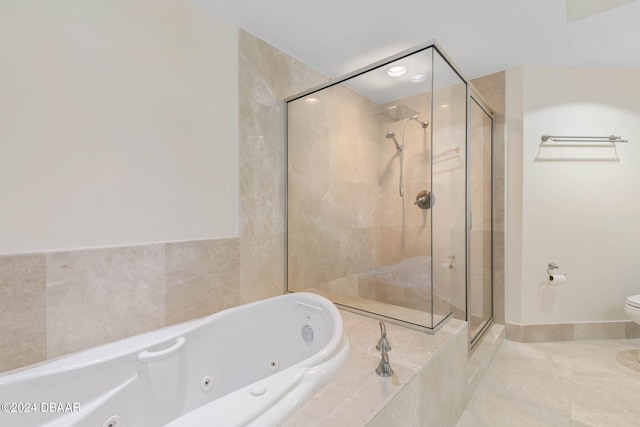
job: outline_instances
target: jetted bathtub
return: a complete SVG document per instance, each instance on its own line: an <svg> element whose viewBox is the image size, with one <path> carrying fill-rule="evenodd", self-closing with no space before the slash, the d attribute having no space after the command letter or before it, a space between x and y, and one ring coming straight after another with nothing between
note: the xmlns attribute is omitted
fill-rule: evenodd
<svg viewBox="0 0 640 427"><path fill-rule="evenodd" d="M0 426L44 426L51 427L74 426L121 427L278 426L303 405L318 389L334 378L349 357L350 345L338 310L328 299L309 293L293 293L222 311L207 317L136 336L12 373L0 377Z"/></svg>

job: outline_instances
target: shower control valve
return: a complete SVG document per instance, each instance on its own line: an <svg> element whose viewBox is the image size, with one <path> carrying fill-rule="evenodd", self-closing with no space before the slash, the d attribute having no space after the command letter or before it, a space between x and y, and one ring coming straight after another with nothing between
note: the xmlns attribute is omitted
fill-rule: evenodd
<svg viewBox="0 0 640 427"><path fill-rule="evenodd" d="M426 190L419 192L414 203L416 205L423 210L430 209L432 205L432 195L430 191Z"/></svg>

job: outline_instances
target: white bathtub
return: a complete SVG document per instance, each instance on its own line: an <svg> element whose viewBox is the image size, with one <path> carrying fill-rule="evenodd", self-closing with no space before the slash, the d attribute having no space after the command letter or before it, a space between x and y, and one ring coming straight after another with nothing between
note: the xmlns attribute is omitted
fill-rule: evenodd
<svg viewBox="0 0 640 427"><path fill-rule="evenodd" d="M27 427L98 426L119 427L278 426L299 408L322 386L334 378L349 357L350 347L339 312L329 300L308 292L284 295L220 312L208 317L136 336L12 373L0 377L0 425Z"/></svg>

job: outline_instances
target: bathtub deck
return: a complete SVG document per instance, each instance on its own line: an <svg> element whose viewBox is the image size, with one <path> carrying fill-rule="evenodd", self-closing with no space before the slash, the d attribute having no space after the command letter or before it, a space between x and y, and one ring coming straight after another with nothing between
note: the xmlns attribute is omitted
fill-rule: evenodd
<svg viewBox="0 0 640 427"><path fill-rule="evenodd" d="M392 304L387 302L381 302L374 299L367 298L311 288L307 288L303 292L309 292L321 295L337 304L366 312L375 313L393 319L401 319L405 322L411 323L417 326L425 328L430 328L439 325L446 317L436 313L433 314L427 311L408 308L409 302L404 300L401 305ZM447 316L451 308L447 307ZM425 301L424 307L428 306Z"/></svg>
<svg viewBox="0 0 640 427"><path fill-rule="evenodd" d="M284 427L350 426L387 427L391 425L413 426L428 425L455 426L467 405L480 377L478 364L487 367L493 351L483 347L498 348L504 336L503 326L494 325L485 344L468 358L468 331L466 322L450 318L436 334L432 335L392 324L386 323L388 336L392 349L388 354L395 373L391 378L380 378L374 372L380 359L380 353L374 348L379 338L378 320L341 310L345 328L350 337L352 346L350 359L337 378L316 393L314 397L285 423Z"/></svg>

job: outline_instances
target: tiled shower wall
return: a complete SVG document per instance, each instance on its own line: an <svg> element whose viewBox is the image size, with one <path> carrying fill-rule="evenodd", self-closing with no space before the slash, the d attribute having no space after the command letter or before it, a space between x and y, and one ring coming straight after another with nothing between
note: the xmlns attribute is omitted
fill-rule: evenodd
<svg viewBox="0 0 640 427"><path fill-rule="evenodd" d="M414 205L415 195L429 187L429 130L414 121L396 120L379 113L380 107L371 100L342 85L335 85L313 94L313 103L307 98L293 101L289 106L288 132L289 252L289 283L295 285L295 290L313 289L374 299L424 310L428 303L424 298L415 302L414 293L407 297L404 290L385 281L362 274L384 266L393 265L411 257L429 255L429 214ZM398 179L400 175L399 157L394 143L384 135L393 130L400 144L406 129L404 171L405 199L399 196ZM400 105L418 111L422 120L430 120L428 95L422 94L398 101ZM419 295L427 295L427 289L419 289Z"/></svg>
<svg viewBox="0 0 640 427"><path fill-rule="evenodd" d="M288 132L289 186L289 279L296 289L338 287L341 293L350 293L346 288L357 291L357 280L350 280L351 275L379 267L378 240L378 204L379 200L378 181L375 168L376 152L384 137L377 132L377 122L370 113L375 106L370 100L342 85L336 85L313 94L317 102L311 103L301 100L293 101L289 108Z"/></svg>
<svg viewBox="0 0 640 427"><path fill-rule="evenodd" d="M430 212L419 208L414 203L419 192L429 189L430 165L431 129L422 127L418 122L401 120L391 122L382 115L378 122L377 136L379 144L376 168L381 196L379 204L380 248L380 264L383 266L395 264L412 257L431 255L430 234ZM397 104L414 110L421 121L429 122L431 118L430 109L430 93L427 92L398 100ZM388 131L394 131L397 140L401 145L404 134L404 150L403 169L404 197L399 196L399 179L400 173L399 160L395 146L390 140L384 137Z"/></svg>
<svg viewBox="0 0 640 427"><path fill-rule="evenodd" d="M240 68L240 217L241 231L239 237L71 251L0 256L0 372L9 370L168 325L198 317L230 307L284 293L285 282L284 232L286 228L284 210L285 191L284 98L325 81L326 77L247 33L239 30Z"/></svg>

